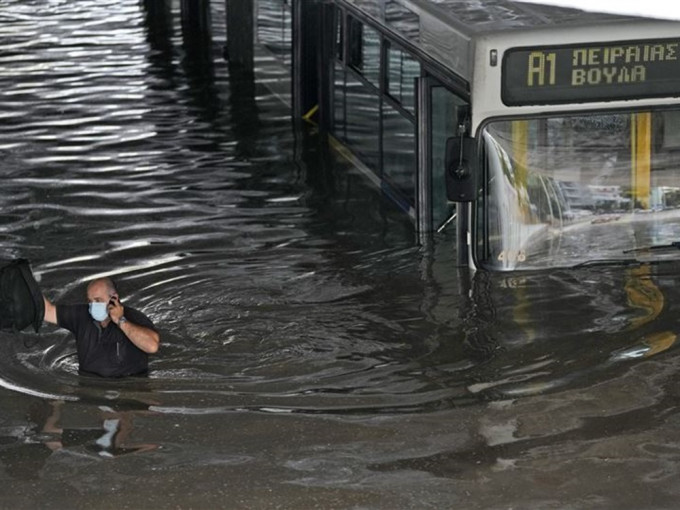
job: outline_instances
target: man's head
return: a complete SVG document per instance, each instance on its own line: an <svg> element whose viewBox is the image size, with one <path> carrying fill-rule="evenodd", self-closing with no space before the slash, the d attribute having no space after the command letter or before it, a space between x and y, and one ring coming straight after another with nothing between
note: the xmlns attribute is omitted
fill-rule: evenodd
<svg viewBox="0 0 680 510"><path fill-rule="evenodd" d="M108 303L112 297L117 296L118 294L115 284L109 277L93 279L88 285L87 294L88 302L97 302Z"/></svg>
<svg viewBox="0 0 680 510"><path fill-rule="evenodd" d="M93 319L103 323L109 319L109 304L112 299L118 297L117 291L114 282L109 278L99 278L89 282L87 289L87 294L89 306L89 312Z"/></svg>

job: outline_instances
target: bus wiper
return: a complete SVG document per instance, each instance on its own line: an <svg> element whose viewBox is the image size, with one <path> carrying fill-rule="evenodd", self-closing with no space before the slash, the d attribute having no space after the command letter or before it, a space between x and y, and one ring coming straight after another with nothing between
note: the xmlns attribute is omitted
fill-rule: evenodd
<svg viewBox="0 0 680 510"><path fill-rule="evenodd" d="M576 269L583 268L599 266L611 266L632 265L636 265L640 263L637 259L628 258L626 259L609 259L591 260L587 261L571 266L572 269Z"/></svg>
<svg viewBox="0 0 680 510"><path fill-rule="evenodd" d="M652 245L644 247L634 248L623 250L623 253L634 253L638 252L659 250L674 249L680 249L680 241L675 241L666 244Z"/></svg>

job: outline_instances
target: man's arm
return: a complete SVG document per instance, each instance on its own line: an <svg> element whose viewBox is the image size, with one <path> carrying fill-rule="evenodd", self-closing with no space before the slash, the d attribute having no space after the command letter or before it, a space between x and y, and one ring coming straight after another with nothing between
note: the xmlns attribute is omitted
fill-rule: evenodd
<svg viewBox="0 0 680 510"><path fill-rule="evenodd" d="M118 322L114 321L133 344L143 351L149 354L153 354L157 352L160 344L160 337L157 332L149 328L133 323L126 319L122 324L118 319Z"/></svg>
<svg viewBox="0 0 680 510"><path fill-rule="evenodd" d="M160 342L160 337L158 333L152 329L132 322L127 319L121 323L120 320L124 315L124 308L120 302L118 296L114 296L108 306L109 316L113 322L117 325L133 344L143 351L149 354L153 354L158 351Z"/></svg>
<svg viewBox="0 0 680 510"><path fill-rule="evenodd" d="M57 325L57 320L56 307L51 302L46 299L48 298L43 297L44 301L44 316L43 321L53 324Z"/></svg>

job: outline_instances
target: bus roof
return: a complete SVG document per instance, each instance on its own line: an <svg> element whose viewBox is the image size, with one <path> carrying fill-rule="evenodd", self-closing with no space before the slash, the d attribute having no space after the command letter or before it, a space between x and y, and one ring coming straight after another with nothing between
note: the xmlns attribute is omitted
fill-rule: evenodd
<svg viewBox="0 0 680 510"><path fill-rule="evenodd" d="M634 18L630 16L600 13L571 8L560 7L552 5L528 3L508 0L405 0L403 4L409 4L438 13L441 19L445 19L453 26L466 33L473 35L483 33L541 27L558 27L589 24L600 24Z"/></svg>
<svg viewBox="0 0 680 510"><path fill-rule="evenodd" d="M506 0L341 0L337 3L349 4L371 18L380 26L433 57L464 79L470 81L472 76L472 50L475 40L493 33L529 31L539 29L572 28L644 20L639 17L585 11L578 9Z"/></svg>
<svg viewBox="0 0 680 510"><path fill-rule="evenodd" d="M543 4L503 0L336 0L372 20L375 25L418 53L426 61L436 63L437 67L447 69L468 83L473 102L473 128L486 117L532 113L546 109L542 104L514 106L501 101L501 74L505 52L512 48L569 45L664 38L677 39L680 32L680 22L643 17L594 12ZM601 102L582 102L584 110L598 108L604 103L609 107L631 106L631 102L606 100ZM642 104L660 103L665 99L645 98ZM566 110L572 107L565 105L551 105L551 110ZM490 63L490 54L496 54L497 63ZM677 97L670 102L680 102Z"/></svg>
<svg viewBox="0 0 680 510"><path fill-rule="evenodd" d="M413 36L418 27L410 26L417 21L419 16L434 16L452 29L471 38L480 33L541 27L562 27L570 25L599 24L637 18L632 16L593 12L550 5L507 0L344 0L388 26L392 25L406 35Z"/></svg>

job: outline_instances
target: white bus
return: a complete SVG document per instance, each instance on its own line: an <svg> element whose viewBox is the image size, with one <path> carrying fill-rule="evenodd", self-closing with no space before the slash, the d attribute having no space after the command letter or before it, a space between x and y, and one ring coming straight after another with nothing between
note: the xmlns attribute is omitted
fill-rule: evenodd
<svg viewBox="0 0 680 510"><path fill-rule="evenodd" d="M645 19L500 0L334 0L326 2L293 2L293 12L318 4L317 17L295 26L295 31L317 28L310 48L296 47L299 63L307 52L320 51L317 102L325 113L322 127L357 159L368 175L411 216L420 234L440 230L456 215L460 260L476 268L511 270L569 267L586 264L657 260L680 256L680 22ZM296 74L293 81L306 80L305 75Z"/></svg>
<svg viewBox="0 0 680 510"><path fill-rule="evenodd" d="M471 132L482 156L477 167L480 179L471 222L473 260L478 264L505 269L567 266L604 261L655 259L680 254L680 23L643 20L631 20L605 24L553 27L488 34L476 44L473 82Z"/></svg>

